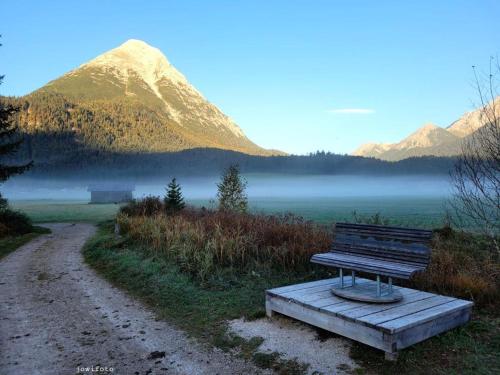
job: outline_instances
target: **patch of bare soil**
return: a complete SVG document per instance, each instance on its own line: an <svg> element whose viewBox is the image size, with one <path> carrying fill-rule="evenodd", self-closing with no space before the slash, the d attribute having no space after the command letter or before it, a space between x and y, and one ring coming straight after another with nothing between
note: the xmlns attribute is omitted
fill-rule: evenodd
<svg viewBox="0 0 500 375"><path fill-rule="evenodd" d="M274 314L271 320L267 318L253 321L247 321L240 319L229 321L229 327L233 333L246 339L250 339L254 337L260 337L264 340L257 351L264 353L279 352L282 359L294 360L300 363L309 365L307 369L308 374L349 374L358 367L349 355L351 344L349 340L331 335L319 336L316 330L302 323Z"/></svg>

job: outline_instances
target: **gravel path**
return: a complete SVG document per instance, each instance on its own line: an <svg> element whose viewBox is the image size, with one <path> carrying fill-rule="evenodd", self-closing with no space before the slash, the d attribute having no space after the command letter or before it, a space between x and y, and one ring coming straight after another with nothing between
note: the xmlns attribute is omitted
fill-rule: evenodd
<svg viewBox="0 0 500 375"><path fill-rule="evenodd" d="M95 231L95 227L88 224L49 224L52 234L41 236L12 253L0 262L0 374L11 375L102 373L90 371L92 366L108 367L108 373L119 374L254 374L260 372L253 365L232 357L216 349L208 349L187 338L185 334L163 321L157 321L151 312L100 277L84 263L80 251L84 243Z"/></svg>

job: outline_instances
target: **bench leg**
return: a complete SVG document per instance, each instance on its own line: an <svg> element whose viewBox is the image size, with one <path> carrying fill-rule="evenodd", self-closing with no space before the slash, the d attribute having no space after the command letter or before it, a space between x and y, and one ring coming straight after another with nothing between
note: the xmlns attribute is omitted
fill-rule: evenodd
<svg viewBox="0 0 500 375"><path fill-rule="evenodd" d="M377 275L376 293L377 297L380 297L381 295L381 288L380 275Z"/></svg>
<svg viewBox="0 0 500 375"><path fill-rule="evenodd" d="M271 308L270 303L267 299L266 297L265 310L266 308L266 315L269 319L270 318L273 316L273 312Z"/></svg>
<svg viewBox="0 0 500 375"><path fill-rule="evenodd" d="M397 361L399 352L385 352L385 360L388 361Z"/></svg>
<svg viewBox="0 0 500 375"><path fill-rule="evenodd" d="M355 286L355 276L356 278L355 273L355 271L352 271L352 281L351 285L354 286Z"/></svg>
<svg viewBox="0 0 500 375"><path fill-rule="evenodd" d="M341 289L344 288L343 270L342 268L339 268L339 273L340 283L340 287Z"/></svg>

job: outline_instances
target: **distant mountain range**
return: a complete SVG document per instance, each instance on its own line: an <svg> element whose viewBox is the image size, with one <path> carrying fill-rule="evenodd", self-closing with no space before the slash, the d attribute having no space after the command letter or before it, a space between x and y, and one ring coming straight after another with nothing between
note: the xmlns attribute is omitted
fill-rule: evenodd
<svg viewBox="0 0 500 375"><path fill-rule="evenodd" d="M74 157L76 153L86 148L111 152L168 152L199 148L211 148L236 151L252 155L268 156L284 153L263 149L248 139L237 124L204 98L201 93L192 86L182 74L171 65L161 51L139 40L129 40L120 46L107 52L54 80L32 93L23 97L5 99L16 102L22 108L17 120L29 143L28 157L41 161Z"/></svg>
<svg viewBox="0 0 500 375"><path fill-rule="evenodd" d="M397 143L366 143L357 148L352 154L356 156L373 157L384 160L391 161L396 161L412 157L427 156L454 156L460 154L461 143L476 131L487 123L482 114L484 109L480 108L470 112L466 113L456 121L445 128L440 127L434 124L426 124L410 135ZM495 98L495 108L500 108L500 97Z"/></svg>

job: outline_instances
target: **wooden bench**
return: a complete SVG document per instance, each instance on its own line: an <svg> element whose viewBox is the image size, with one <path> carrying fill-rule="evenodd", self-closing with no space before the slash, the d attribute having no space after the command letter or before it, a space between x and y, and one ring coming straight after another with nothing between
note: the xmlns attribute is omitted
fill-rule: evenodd
<svg viewBox="0 0 500 375"><path fill-rule="evenodd" d="M311 262L339 269L340 285L336 288L332 289L333 293L341 297L368 302L396 302L403 296L392 288L392 278L409 279L417 272L425 270L430 260L430 250L429 246L432 235L431 231L425 230L363 224L337 223L335 227L335 238L330 252L316 254L311 258ZM356 285L355 271L378 275L375 290L369 290ZM344 269L352 270L351 285L344 285ZM385 276L389 279L387 285L383 285L380 280L380 276Z"/></svg>

